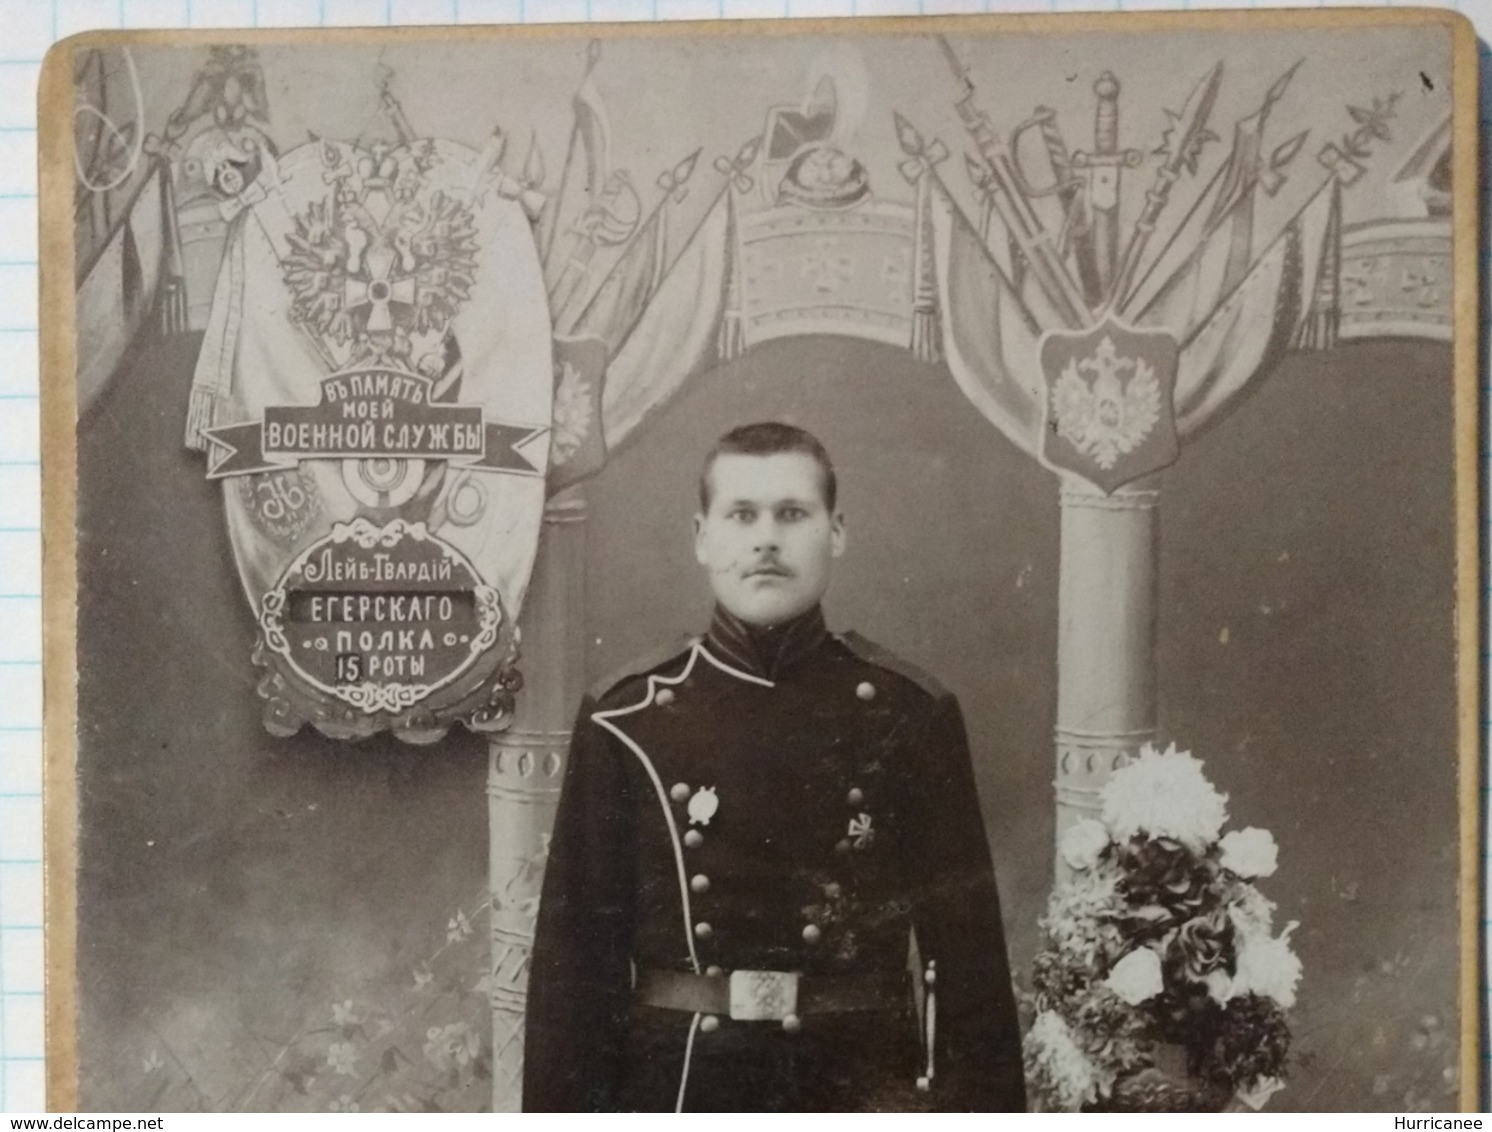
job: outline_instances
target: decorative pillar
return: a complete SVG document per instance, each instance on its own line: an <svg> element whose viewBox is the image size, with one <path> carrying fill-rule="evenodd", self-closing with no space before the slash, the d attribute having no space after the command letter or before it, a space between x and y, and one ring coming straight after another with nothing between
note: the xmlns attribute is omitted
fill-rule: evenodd
<svg viewBox="0 0 1492 1132"><path fill-rule="evenodd" d="M517 698L513 726L492 742L488 777L491 911L491 1000L493 1012L493 1112L521 1112L524 1025L529 960L548 837L553 824L571 732L570 726L584 690L585 500L580 485L558 492L547 503L530 589L520 621L520 665L525 680Z"/></svg>
<svg viewBox="0 0 1492 1132"><path fill-rule="evenodd" d="M1056 838L1079 820L1099 816L1099 792L1113 771L1156 735L1155 629L1158 490L1127 486L1107 495L1074 479L1063 482L1061 493L1057 722L1056 727Z"/></svg>

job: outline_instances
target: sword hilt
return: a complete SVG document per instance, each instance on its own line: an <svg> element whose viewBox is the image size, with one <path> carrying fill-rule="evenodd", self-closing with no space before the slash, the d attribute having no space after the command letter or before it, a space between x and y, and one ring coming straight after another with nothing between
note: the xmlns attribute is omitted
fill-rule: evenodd
<svg viewBox="0 0 1492 1132"><path fill-rule="evenodd" d="M1066 325L1075 328L1090 325L1092 318L1085 295L1071 274L1035 209L1024 185L1024 181L1009 149L992 127L987 117L973 102L974 88L967 72L944 36L938 36L937 40L962 88L956 110L990 171L995 207L1029 263L1032 274Z"/></svg>
<svg viewBox="0 0 1492 1132"><path fill-rule="evenodd" d="M1095 113L1095 150L1099 153L1112 153L1118 148L1118 98L1120 86L1112 72L1104 71L1096 81L1093 88L1097 101Z"/></svg>
<svg viewBox="0 0 1492 1132"><path fill-rule="evenodd" d="M1085 327L1091 321L1086 298L1066 267L1022 186L1023 179L1015 167L1011 155L982 112L963 101L959 106L959 112L991 174L992 203L1027 259L1032 273L1069 327Z"/></svg>
<svg viewBox="0 0 1492 1132"><path fill-rule="evenodd" d="M1119 150L1118 139L1119 120L1118 105L1120 85L1113 73L1105 70L1094 83L1093 90L1097 100L1095 112L1094 147L1092 152L1077 151L1072 155L1071 164L1074 169L1090 171L1105 168L1136 168L1142 163L1144 154L1135 148Z"/></svg>
<svg viewBox="0 0 1492 1132"><path fill-rule="evenodd" d="M1020 178L1020 186L1027 197L1034 198L1056 194L1061 195L1065 205L1081 182L1072 177L1070 156L1056 120L1056 112L1049 107L1037 107L1031 116L1012 131L1008 145L1014 167ZM1019 159L1019 148L1022 137L1033 128L1038 131L1054 174L1053 184L1038 188L1025 175Z"/></svg>
<svg viewBox="0 0 1492 1132"><path fill-rule="evenodd" d="M1093 152L1077 151L1072 156L1071 167L1085 176L1091 229L1078 246L1080 268L1091 304L1099 305L1114 276L1118 254L1118 220L1120 175L1122 169L1138 167L1144 158L1138 149L1120 150L1118 145L1120 84L1112 72L1104 71L1092 86L1096 101Z"/></svg>

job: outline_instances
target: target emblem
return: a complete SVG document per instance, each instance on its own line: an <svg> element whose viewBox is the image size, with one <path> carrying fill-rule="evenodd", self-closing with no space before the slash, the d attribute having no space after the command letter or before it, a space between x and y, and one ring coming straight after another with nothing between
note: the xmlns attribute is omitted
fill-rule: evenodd
<svg viewBox="0 0 1492 1132"><path fill-rule="evenodd" d="M386 510L396 508L410 501L417 493L424 477L425 461L418 459L370 458L344 460L342 466L343 480L350 493L361 503L371 508Z"/></svg>

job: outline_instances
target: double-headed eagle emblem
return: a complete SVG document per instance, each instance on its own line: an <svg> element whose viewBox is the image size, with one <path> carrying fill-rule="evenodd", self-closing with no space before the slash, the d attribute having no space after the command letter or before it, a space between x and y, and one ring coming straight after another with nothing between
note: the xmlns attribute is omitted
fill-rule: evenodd
<svg viewBox="0 0 1492 1132"><path fill-rule="evenodd" d="M378 145L370 152L343 153L323 142L324 158L338 189L325 202L313 202L295 218L282 268L294 296L293 317L332 348L349 349L351 363L379 360L411 365L412 337L442 335L471 290L476 272L477 242L474 216L469 205L440 191L420 192L431 161L428 145L418 142L393 149Z"/></svg>
<svg viewBox="0 0 1492 1132"><path fill-rule="evenodd" d="M1179 354L1177 339L1165 331L1135 330L1110 318L1087 332L1050 331L1041 345L1041 363L1046 382L1041 453L1043 462L1056 469L1077 474L1107 492L1174 461L1180 451L1172 406Z"/></svg>
<svg viewBox="0 0 1492 1132"><path fill-rule="evenodd" d="M1120 357L1112 337L1106 335L1090 357L1069 359L1052 387L1052 417L1058 435L1071 443L1082 454L1090 457L1100 470L1113 470L1120 455L1131 453L1154 430L1162 408L1161 389L1154 369L1142 358Z"/></svg>

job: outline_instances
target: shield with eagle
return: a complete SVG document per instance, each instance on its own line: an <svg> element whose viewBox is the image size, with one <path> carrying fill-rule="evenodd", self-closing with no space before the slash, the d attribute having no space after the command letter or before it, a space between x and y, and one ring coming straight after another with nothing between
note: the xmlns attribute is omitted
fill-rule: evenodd
<svg viewBox="0 0 1492 1132"><path fill-rule="evenodd" d="M1098 326L1081 331L1052 330L1041 341L1043 424L1040 449L1041 461L1056 471L1075 474L1109 494L1125 484L1173 463L1180 452L1174 417L1174 395L1180 345L1170 332L1133 329L1108 317Z"/></svg>
<svg viewBox="0 0 1492 1132"><path fill-rule="evenodd" d="M256 616L265 726L283 736L310 724L329 736L350 738L388 730L411 742L431 742L457 721L479 732L505 727L516 682L516 621L535 556L548 467L553 380L548 309L531 226L488 155L442 140L418 139L388 147L318 139L267 161L253 186L233 202L232 228L193 384L186 443L207 453L207 478L221 482L229 536L242 584Z"/></svg>

